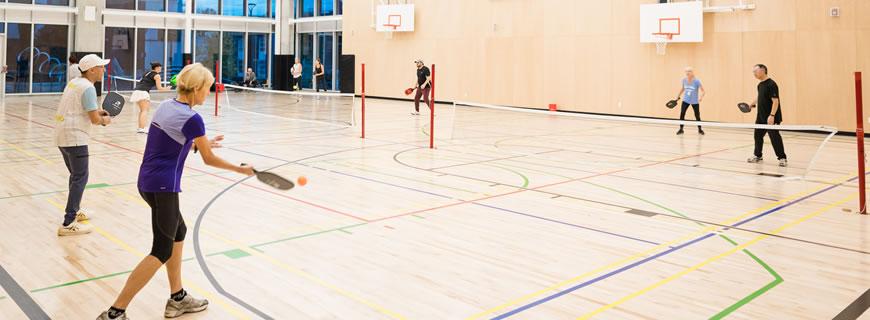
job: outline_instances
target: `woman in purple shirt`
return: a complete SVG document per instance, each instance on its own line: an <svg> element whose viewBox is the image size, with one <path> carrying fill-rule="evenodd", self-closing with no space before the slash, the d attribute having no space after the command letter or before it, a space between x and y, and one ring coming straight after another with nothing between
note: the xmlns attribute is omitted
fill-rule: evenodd
<svg viewBox="0 0 870 320"><path fill-rule="evenodd" d="M249 176L254 174L252 167L234 165L213 154L212 148L220 147L221 136L208 140L203 120L192 108L203 103L215 79L211 72L198 63L184 67L177 77L177 98L162 102L152 119L138 181L139 192L151 208L153 241L151 252L136 267L130 275L122 291L109 310L103 312L97 319L128 319L125 310L135 295L148 283L159 268L165 263L169 280L171 294L167 302L164 317L173 318L186 313L198 312L207 309L208 300L194 298L183 289L181 281L181 257L186 228L179 206L180 182L185 161L190 150L199 150L205 164Z"/></svg>

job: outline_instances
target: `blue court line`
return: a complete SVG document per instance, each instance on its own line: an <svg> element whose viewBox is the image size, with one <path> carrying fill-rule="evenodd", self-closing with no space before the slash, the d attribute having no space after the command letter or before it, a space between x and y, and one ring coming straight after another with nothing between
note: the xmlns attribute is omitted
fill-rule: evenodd
<svg viewBox="0 0 870 320"><path fill-rule="evenodd" d="M709 238L717 233L708 233L708 234L685 243L658 254L646 258L585 282L571 287L551 295L535 301L490 319L495 320L504 319L549 301L613 276L675 251ZM739 222L731 225L731 227L736 227L780 210L820 194L857 179L857 176L846 181L827 187L808 195L787 203L781 205Z"/></svg>

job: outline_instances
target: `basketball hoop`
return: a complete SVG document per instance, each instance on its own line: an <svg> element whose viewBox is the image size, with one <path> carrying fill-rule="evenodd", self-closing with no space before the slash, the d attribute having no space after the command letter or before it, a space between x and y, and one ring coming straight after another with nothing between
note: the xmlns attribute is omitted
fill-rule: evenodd
<svg viewBox="0 0 870 320"><path fill-rule="evenodd" d="M668 33L653 33L653 35L658 40L655 42L656 48L656 53L659 55L666 55L666 48L668 43L672 38L674 34Z"/></svg>

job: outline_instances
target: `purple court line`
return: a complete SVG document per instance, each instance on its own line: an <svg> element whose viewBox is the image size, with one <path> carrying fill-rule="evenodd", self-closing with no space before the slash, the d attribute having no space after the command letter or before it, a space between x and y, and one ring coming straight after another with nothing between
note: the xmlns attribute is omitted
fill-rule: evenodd
<svg viewBox="0 0 870 320"><path fill-rule="evenodd" d="M675 251L699 242L715 235L717 233L710 233L660 253L641 260L587 281L520 307L490 319L494 320L505 319L509 317L577 290L593 284L648 262ZM736 227L752 221L783 209L833 189L845 183L858 179L855 177L844 182L824 188L811 194L781 205L739 222L731 225L731 227Z"/></svg>

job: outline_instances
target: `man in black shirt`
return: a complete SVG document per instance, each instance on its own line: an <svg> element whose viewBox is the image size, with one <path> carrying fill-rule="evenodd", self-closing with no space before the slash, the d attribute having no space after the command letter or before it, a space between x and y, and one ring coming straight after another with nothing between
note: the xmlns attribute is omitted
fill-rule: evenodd
<svg viewBox="0 0 870 320"><path fill-rule="evenodd" d="M768 77L768 71L766 66L762 64L758 64L753 68L754 76L760 81L757 87L758 94L757 98L751 105L752 109L757 107L757 113L756 124L779 125L782 121L782 114L778 86L772 79ZM757 163L763 160L762 156L763 140L765 134L768 134L781 167L787 166L787 158L784 148L782 138L778 130L755 129L754 134L755 145L754 156L748 159L748 163Z"/></svg>
<svg viewBox="0 0 870 320"><path fill-rule="evenodd" d="M419 104L421 96L424 98L424 101L427 106L430 106L430 102L429 95L431 87L430 80L431 82L431 74L429 68L425 66L421 59L417 59L415 62L417 69L416 76L417 74L417 80L414 85L414 88L416 88L416 93L414 102L415 104L415 110L411 115L419 115Z"/></svg>

